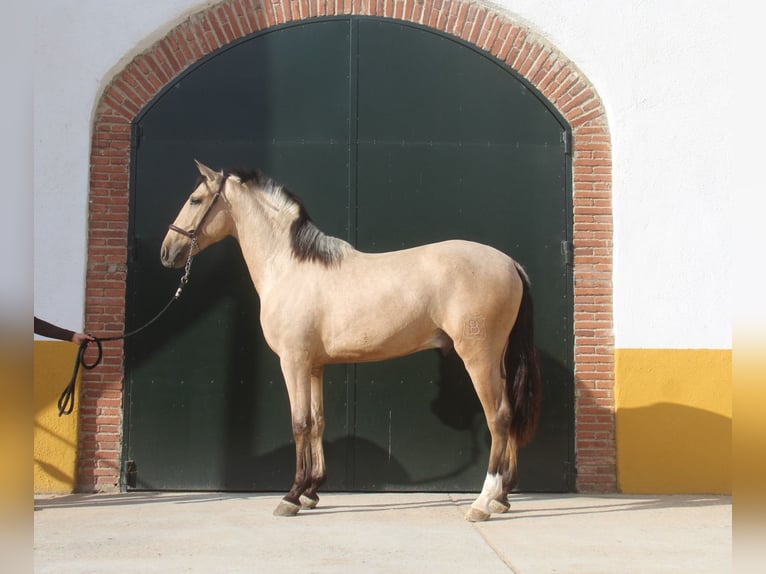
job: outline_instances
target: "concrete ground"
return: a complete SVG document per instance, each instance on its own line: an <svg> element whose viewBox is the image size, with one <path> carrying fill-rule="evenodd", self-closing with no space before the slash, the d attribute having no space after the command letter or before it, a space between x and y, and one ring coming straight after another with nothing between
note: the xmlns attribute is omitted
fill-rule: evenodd
<svg viewBox="0 0 766 574"><path fill-rule="evenodd" d="M41 574L134 573L419 573L599 573L722 573L731 571L731 498L722 496L604 496L532 494L513 495L511 512L474 525L462 519L474 496L467 494L324 494L317 509L303 511L294 518L278 518L271 515L281 496L274 494L190 493L131 493L108 495L75 495L35 498L34 571Z"/></svg>

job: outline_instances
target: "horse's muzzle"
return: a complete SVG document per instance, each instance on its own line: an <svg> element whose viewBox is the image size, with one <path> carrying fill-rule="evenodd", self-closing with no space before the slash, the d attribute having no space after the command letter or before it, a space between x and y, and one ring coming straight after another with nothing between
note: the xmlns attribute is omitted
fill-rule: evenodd
<svg viewBox="0 0 766 574"><path fill-rule="evenodd" d="M182 251L181 249L172 249L163 243L160 255L161 261L164 267L169 268L179 268L183 266L184 261Z"/></svg>

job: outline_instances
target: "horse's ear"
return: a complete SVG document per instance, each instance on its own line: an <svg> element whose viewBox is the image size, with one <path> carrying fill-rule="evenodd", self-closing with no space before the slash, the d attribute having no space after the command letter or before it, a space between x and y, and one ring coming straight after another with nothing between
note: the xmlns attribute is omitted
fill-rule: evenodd
<svg viewBox="0 0 766 574"><path fill-rule="evenodd" d="M220 173L216 172L199 161L195 159L195 162L201 175L207 180L211 182L222 176L222 172Z"/></svg>

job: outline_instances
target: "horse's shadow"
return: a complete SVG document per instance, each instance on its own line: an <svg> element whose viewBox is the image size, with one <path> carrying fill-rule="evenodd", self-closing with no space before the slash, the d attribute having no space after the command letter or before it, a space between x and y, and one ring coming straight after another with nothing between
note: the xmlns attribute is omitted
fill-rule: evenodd
<svg viewBox="0 0 766 574"><path fill-rule="evenodd" d="M346 471L355 464L354 458L364 461L366 467L385 469L387 482L402 485L408 485L413 481L404 466L384 449L373 442L362 438L345 436L332 440L325 440L323 444L328 475L328 479L322 490L327 491L346 491L355 490L355 485L348 479L354 475ZM270 486L266 490L287 488L294 478L295 448L293 443L289 442L269 452L244 458L240 457L233 461L226 475L228 484L224 485L224 489L251 491L264 491L264 485Z"/></svg>
<svg viewBox="0 0 766 574"><path fill-rule="evenodd" d="M471 430L475 433L475 420L477 416L483 416L481 404L477 396L470 378L464 366L461 358L453 350L441 356L439 365L440 375L437 381L438 394L431 404L431 410L441 422L453 429L462 431ZM486 445L490 445L490 438L488 430L484 438ZM475 437L477 443L479 438Z"/></svg>
<svg viewBox="0 0 766 574"><path fill-rule="evenodd" d="M423 465L413 474L407 463L397 459L396 450L392 452L379 442L351 433L339 436L332 434L323 442L328 478L322 490L339 492L355 490L389 492L464 490L465 476L475 474L477 489L486 469L484 465L491 442L481 405L460 357L454 351L440 357L437 377L435 381L437 392L429 406L431 413L446 428L461 432L468 438L463 444L467 449L460 458L445 461L430 472L423 472ZM239 491L256 491L279 490L292 484L295 465L295 445L288 436L277 448L253 455L253 446L240 436L229 444L232 451L225 457L224 488ZM539 481L540 469L520 465L519 487ZM540 437L544 442L556 429L548 429L549 424L561 422L541 420ZM550 359L541 354L544 371L551 372ZM526 457L525 448L520 451L520 458ZM257 389L249 388L246 392L255 393ZM553 487L542 490L558 490ZM343 429L334 429L337 434Z"/></svg>
<svg viewBox="0 0 766 574"><path fill-rule="evenodd" d="M468 434L467 450L462 457L424 474L422 465L415 475L385 446L362 436L351 434L323 440L328 479L322 491L351 491L356 490L390 492L427 491L453 489L460 481L457 477L477 469L477 485L484 473L483 461L489 449L491 438L485 423L482 408L461 359L454 351L444 354L435 350L430 352L440 355L438 375L435 380L437 392L430 405L430 410L443 426ZM263 490L264 485L289 485L293 478L295 459L294 443L290 439L274 450L253 456L240 454L230 458L226 476L231 482L230 487L239 490Z"/></svg>

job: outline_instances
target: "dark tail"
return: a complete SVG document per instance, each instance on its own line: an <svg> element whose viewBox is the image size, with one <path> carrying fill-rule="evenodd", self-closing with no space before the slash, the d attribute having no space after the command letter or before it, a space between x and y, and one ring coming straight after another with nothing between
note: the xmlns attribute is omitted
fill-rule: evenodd
<svg viewBox="0 0 766 574"><path fill-rule="evenodd" d="M529 280L521 265L515 264L523 283L523 292L517 318L509 336L509 342L505 357L506 379L507 391L511 406L511 431L520 446L528 442L534 435L537 425L540 410L542 386L537 353L534 343L534 314L533 301L531 296Z"/></svg>

